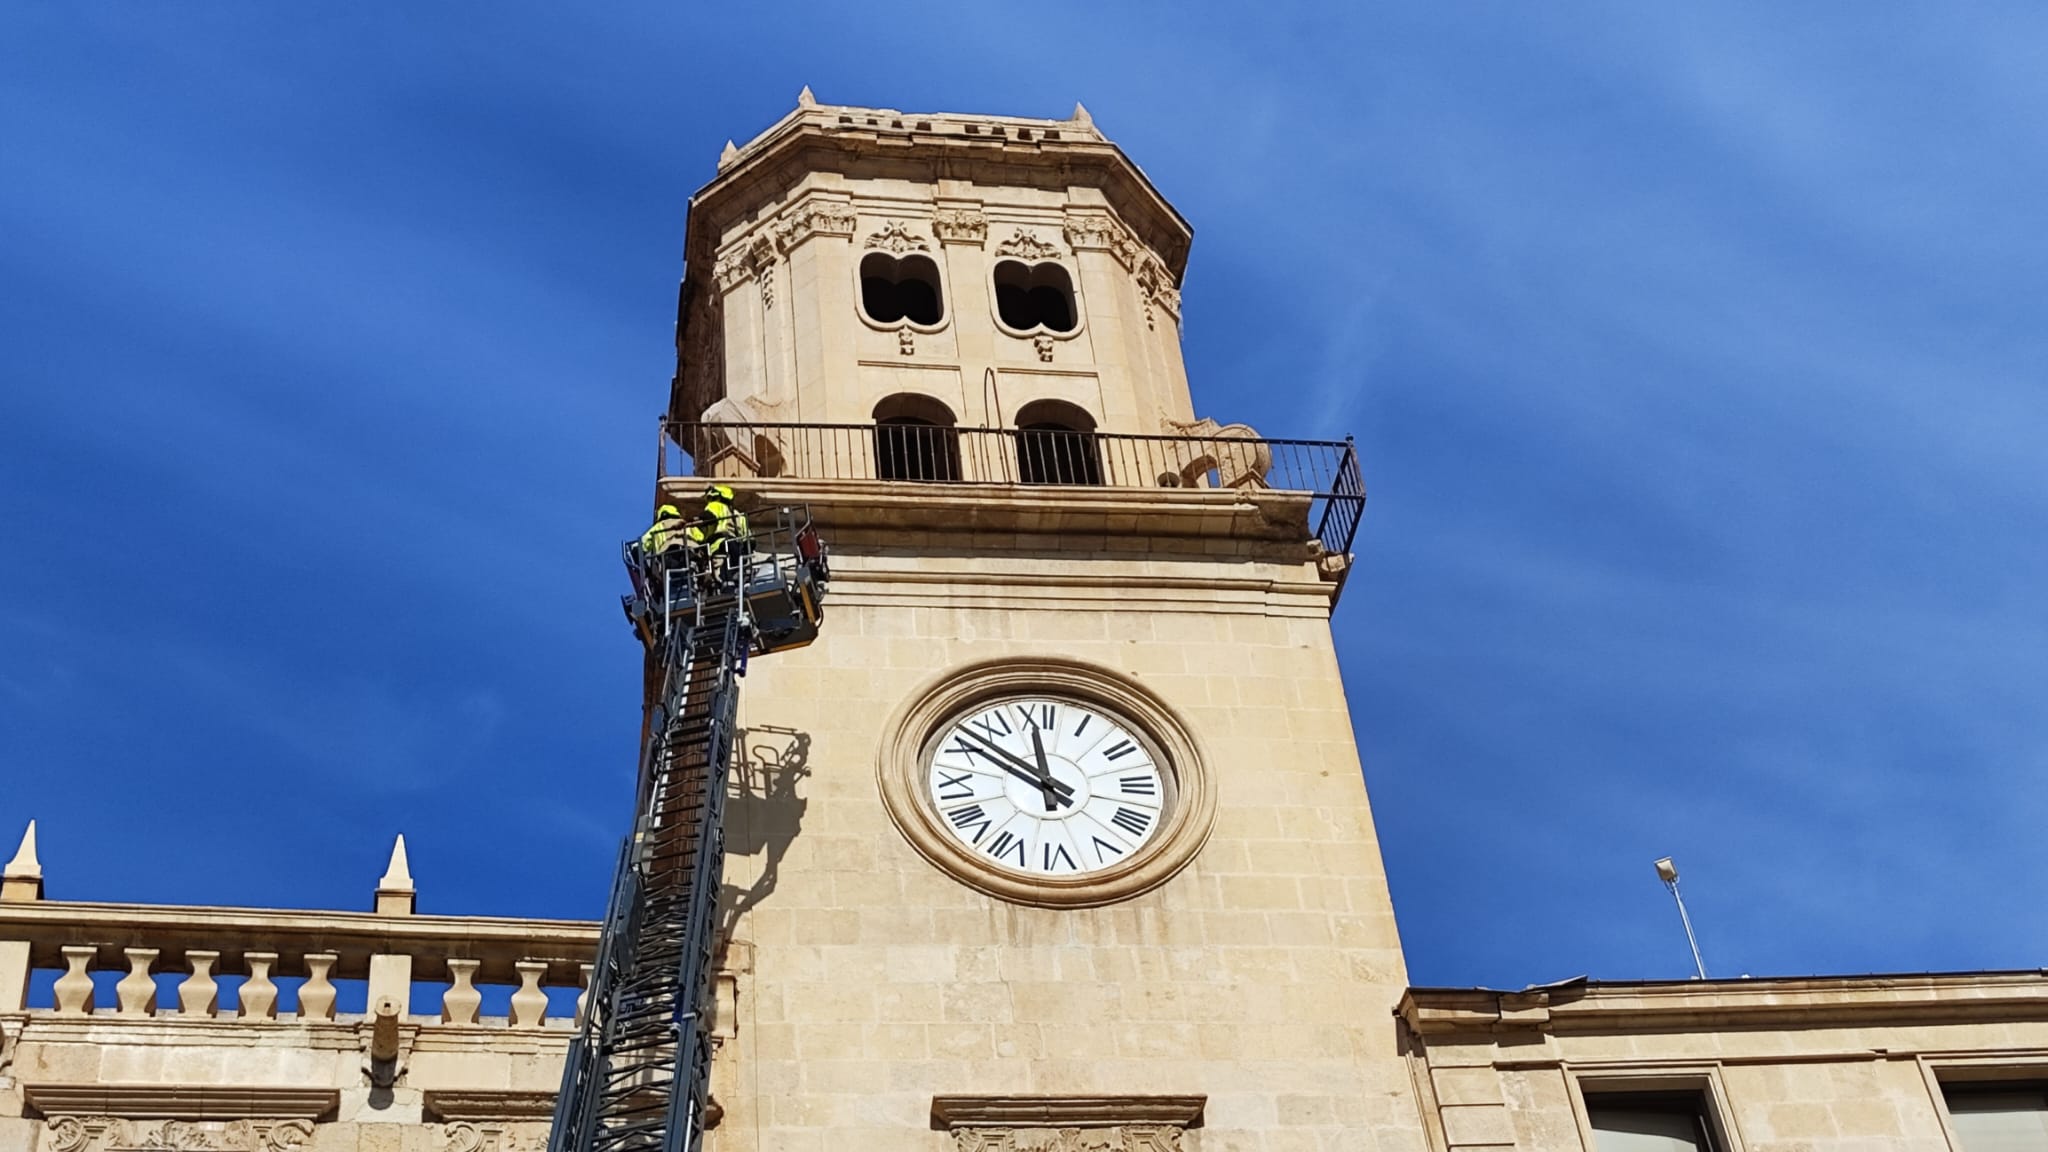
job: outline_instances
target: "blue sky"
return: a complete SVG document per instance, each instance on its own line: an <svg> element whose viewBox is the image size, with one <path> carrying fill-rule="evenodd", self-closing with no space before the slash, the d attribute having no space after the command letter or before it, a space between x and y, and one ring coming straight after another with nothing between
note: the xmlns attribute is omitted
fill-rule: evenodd
<svg viewBox="0 0 2048 1152"><path fill-rule="evenodd" d="M2048 323L2048 12L2037 5L1418 3L1348 5L539 5L7 4L0 23L0 838L37 816L54 898L364 907L393 832L407 831L426 911L595 915L631 785L639 661L616 609L616 544L645 512L654 416L665 397L684 205L729 136L745 139L781 115L808 82L824 101L1059 117L1080 99L1196 226L1184 325L1198 411L1278 435L1358 435L1372 499L1336 632L1414 981L1439 984L1685 976L1690 960L1650 861L1674 853L1716 974L2040 966L2048 836L2048 605Z"/></svg>

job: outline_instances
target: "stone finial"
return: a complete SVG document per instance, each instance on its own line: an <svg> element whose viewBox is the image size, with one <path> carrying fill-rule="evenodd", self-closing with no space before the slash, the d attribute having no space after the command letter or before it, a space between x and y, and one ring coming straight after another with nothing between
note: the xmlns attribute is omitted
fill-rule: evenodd
<svg viewBox="0 0 2048 1152"><path fill-rule="evenodd" d="M1090 126L1094 123L1090 114L1083 104L1077 101L1069 121Z"/></svg>
<svg viewBox="0 0 2048 1152"><path fill-rule="evenodd" d="M416 909L416 892L413 879L410 874L404 838L401 833L396 838L385 874L381 877L375 890L374 911L381 915L411 915Z"/></svg>
<svg viewBox="0 0 2048 1152"><path fill-rule="evenodd" d="M721 169L729 164L738 157L738 150L733 140L727 139L718 159L718 165Z"/></svg>
<svg viewBox="0 0 2048 1152"><path fill-rule="evenodd" d="M43 899L43 873L37 854L36 822L31 820L28 824L15 856L0 871L0 902L29 902Z"/></svg>
<svg viewBox="0 0 2048 1152"><path fill-rule="evenodd" d="M809 86L805 84L798 95L798 107L803 108L813 108L818 106L818 102Z"/></svg>

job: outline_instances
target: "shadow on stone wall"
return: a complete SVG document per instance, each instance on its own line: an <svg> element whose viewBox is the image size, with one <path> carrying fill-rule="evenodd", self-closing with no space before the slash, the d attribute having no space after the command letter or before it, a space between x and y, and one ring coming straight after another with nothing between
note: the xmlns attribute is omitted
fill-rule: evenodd
<svg viewBox="0 0 2048 1152"><path fill-rule="evenodd" d="M776 889L779 867L799 831L807 803L798 790L799 782L809 774L808 761L811 738L808 733L785 727L761 725L740 730L726 813L726 856L760 857L760 871L755 881L745 888L727 882L722 893L718 940L729 940L738 920Z"/></svg>

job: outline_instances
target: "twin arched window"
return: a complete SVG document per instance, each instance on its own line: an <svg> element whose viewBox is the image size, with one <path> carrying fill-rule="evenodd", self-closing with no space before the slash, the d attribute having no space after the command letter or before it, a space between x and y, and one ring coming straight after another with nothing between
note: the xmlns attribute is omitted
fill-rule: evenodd
<svg viewBox="0 0 2048 1152"><path fill-rule="evenodd" d="M938 325L944 319L944 307L938 266L928 255L912 254L900 258L881 252L870 252L862 260L860 266L861 307L869 319L879 324L894 324L907 320L913 324L929 327Z"/></svg>
<svg viewBox="0 0 2048 1152"><path fill-rule="evenodd" d="M1052 333L1065 334L1075 330L1077 322L1072 281L1065 267L1052 261L1028 265L1016 260L1001 260L994 266L993 277L997 313L1003 324L1021 334L1041 329Z"/></svg>
<svg viewBox="0 0 2048 1152"><path fill-rule="evenodd" d="M935 398L903 392L886 398L875 407L874 459L876 479L949 483L961 480L959 433L953 412ZM1038 400L1025 405L1017 412L1014 439L1015 481L1035 485L1101 485L1104 479L1093 417L1076 405L1056 400Z"/></svg>
<svg viewBox="0 0 2048 1152"><path fill-rule="evenodd" d="M866 253L859 265L860 309L872 323L891 326L905 321L928 328L940 325L946 313L939 267L930 256L914 253L899 257L880 251ZM1002 325L1014 334L1045 332L1063 335L1076 331L1079 321L1072 278L1067 269L1057 262L1026 263L1012 259L997 261L992 273L997 315Z"/></svg>

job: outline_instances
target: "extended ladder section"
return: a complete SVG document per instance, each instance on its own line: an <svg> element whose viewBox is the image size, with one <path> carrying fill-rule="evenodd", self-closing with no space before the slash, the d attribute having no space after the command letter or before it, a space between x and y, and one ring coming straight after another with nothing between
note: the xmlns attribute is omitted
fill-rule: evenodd
<svg viewBox="0 0 2048 1152"><path fill-rule="evenodd" d="M635 594L624 599L627 615L648 648L652 692L641 763L635 830L621 849L584 1018L568 1052L548 1152L697 1152L705 1122L711 1052L708 978L712 963L723 862L723 817L741 679L750 656L802 646L816 637L827 570L823 545L803 512L784 508L750 540L647 556L635 544L626 551Z"/></svg>

